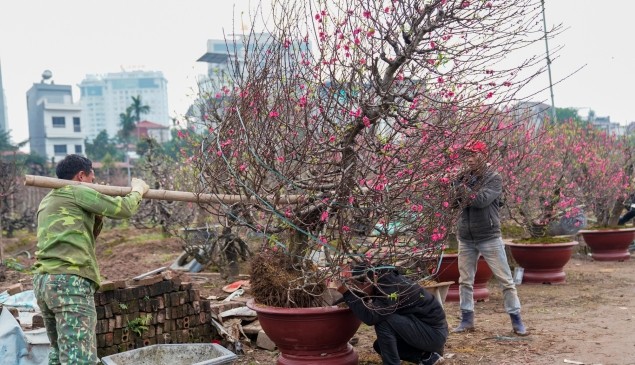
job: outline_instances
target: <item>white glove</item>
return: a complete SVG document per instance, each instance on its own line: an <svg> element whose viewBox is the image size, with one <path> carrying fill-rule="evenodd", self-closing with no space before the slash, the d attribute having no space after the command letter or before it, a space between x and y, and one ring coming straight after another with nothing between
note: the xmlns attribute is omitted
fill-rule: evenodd
<svg viewBox="0 0 635 365"><path fill-rule="evenodd" d="M131 181L132 192L136 191L140 193L141 197L142 196L149 190L149 186L141 179L136 178L132 178Z"/></svg>

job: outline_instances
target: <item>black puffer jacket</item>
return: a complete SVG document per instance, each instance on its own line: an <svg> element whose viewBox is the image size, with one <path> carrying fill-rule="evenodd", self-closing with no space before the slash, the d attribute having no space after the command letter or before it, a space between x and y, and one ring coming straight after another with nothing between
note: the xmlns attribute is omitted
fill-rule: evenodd
<svg viewBox="0 0 635 365"><path fill-rule="evenodd" d="M460 240L477 243L501 237L499 208L502 191L502 177L496 172L492 171L488 171L481 176L467 176L462 179L464 186L465 184L468 204L462 211L458 223L458 236Z"/></svg>
<svg viewBox="0 0 635 365"><path fill-rule="evenodd" d="M411 314L423 322L428 324L432 327L441 329L447 327L445 312L435 297L419 285L401 275L395 270L383 270L377 273L378 279L372 295L365 300L360 298L350 291L344 292L344 300L359 319L367 325L373 325L382 321L388 316L395 313L404 315Z"/></svg>

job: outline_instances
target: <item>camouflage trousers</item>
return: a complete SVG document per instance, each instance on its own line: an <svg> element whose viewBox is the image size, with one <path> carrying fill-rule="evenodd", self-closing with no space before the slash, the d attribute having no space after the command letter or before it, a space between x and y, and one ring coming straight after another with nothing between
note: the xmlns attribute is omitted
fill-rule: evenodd
<svg viewBox="0 0 635 365"><path fill-rule="evenodd" d="M94 301L95 285L92 281L79 276L66 274L36 274L33 279L34 285L34 292L43 317L48 337L51 344L51 350L48 365L93 365L98 363L96 347L96 323L97 319Z"/></svg>

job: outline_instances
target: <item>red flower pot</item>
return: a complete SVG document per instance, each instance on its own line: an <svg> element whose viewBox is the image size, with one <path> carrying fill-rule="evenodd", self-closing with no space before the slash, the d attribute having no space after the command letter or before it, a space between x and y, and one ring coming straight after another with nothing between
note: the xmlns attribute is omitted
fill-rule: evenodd
<svg viewBox="0 0 635 365"><path fill-rule="evenodd" d="M457 302L460 300L459 295L459 285L458 254L444 254L436 277L439 282L451 281L455 282L449 287L446 299L447 302ZM479 256L477 263L477 270L475 275L473 296L476 301L488 300L489 296L489 291L487 287L488 281L492 278L493 274L491 270L483 257Z"/></svg>
<svg viewBox="0 0 635 365"><path fill-rule="evenodd" d="M361 323L350 309L332 306L328 307L302 308L283 308L266 306L255 303L252 298L247 304L248 307L257 312L260 325L269 338L274 342L280 351L276 365L358 365L358 355L348 342L356 332Z"/></svg>
<svg viewBox="0 0 635 365"><path fill-rule="evenodd" d="M624 261L630 259L630 255L628 248L635 238L635 228L626 228L622 229L598 230L581 230L579 231L588 247L591 249L592 258L597 261Z"/></svg>
<svg viewBox="0 0 635 365"><path fill-rule="evenodd" d="M513 258L524 270L522 284L528 283L541 284L560 284L565 283L565 273L563 268L571 258L574 248L579 242L572 241L564 243L536 244L523 244L508 242L504 244L509 247Z"/></svg>

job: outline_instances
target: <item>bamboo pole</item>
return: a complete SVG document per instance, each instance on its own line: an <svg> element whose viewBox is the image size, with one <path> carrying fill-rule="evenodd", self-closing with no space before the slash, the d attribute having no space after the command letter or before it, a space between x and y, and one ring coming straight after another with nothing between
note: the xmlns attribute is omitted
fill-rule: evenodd
<svg viewBox="0 0 635 365"><path fill-rule="evenodd" d="M147 199L190 202L231 204L239 202L258 202L257 198L238 195L220 194L198 194L190 192L168 190L156 189L150 189L142 198ZM29 186L43 188L59 188L68 185L83 185L91 188L103 194L111 196L124 196L131 192L132 187L113 186L87 183L81 182L34 175L25 175L25 180L24 185ZM269 201L277 201L286 204L295 204L303 201L307 197L303 195L283 195L279 197L270 196L266 198Z"/></svg>

